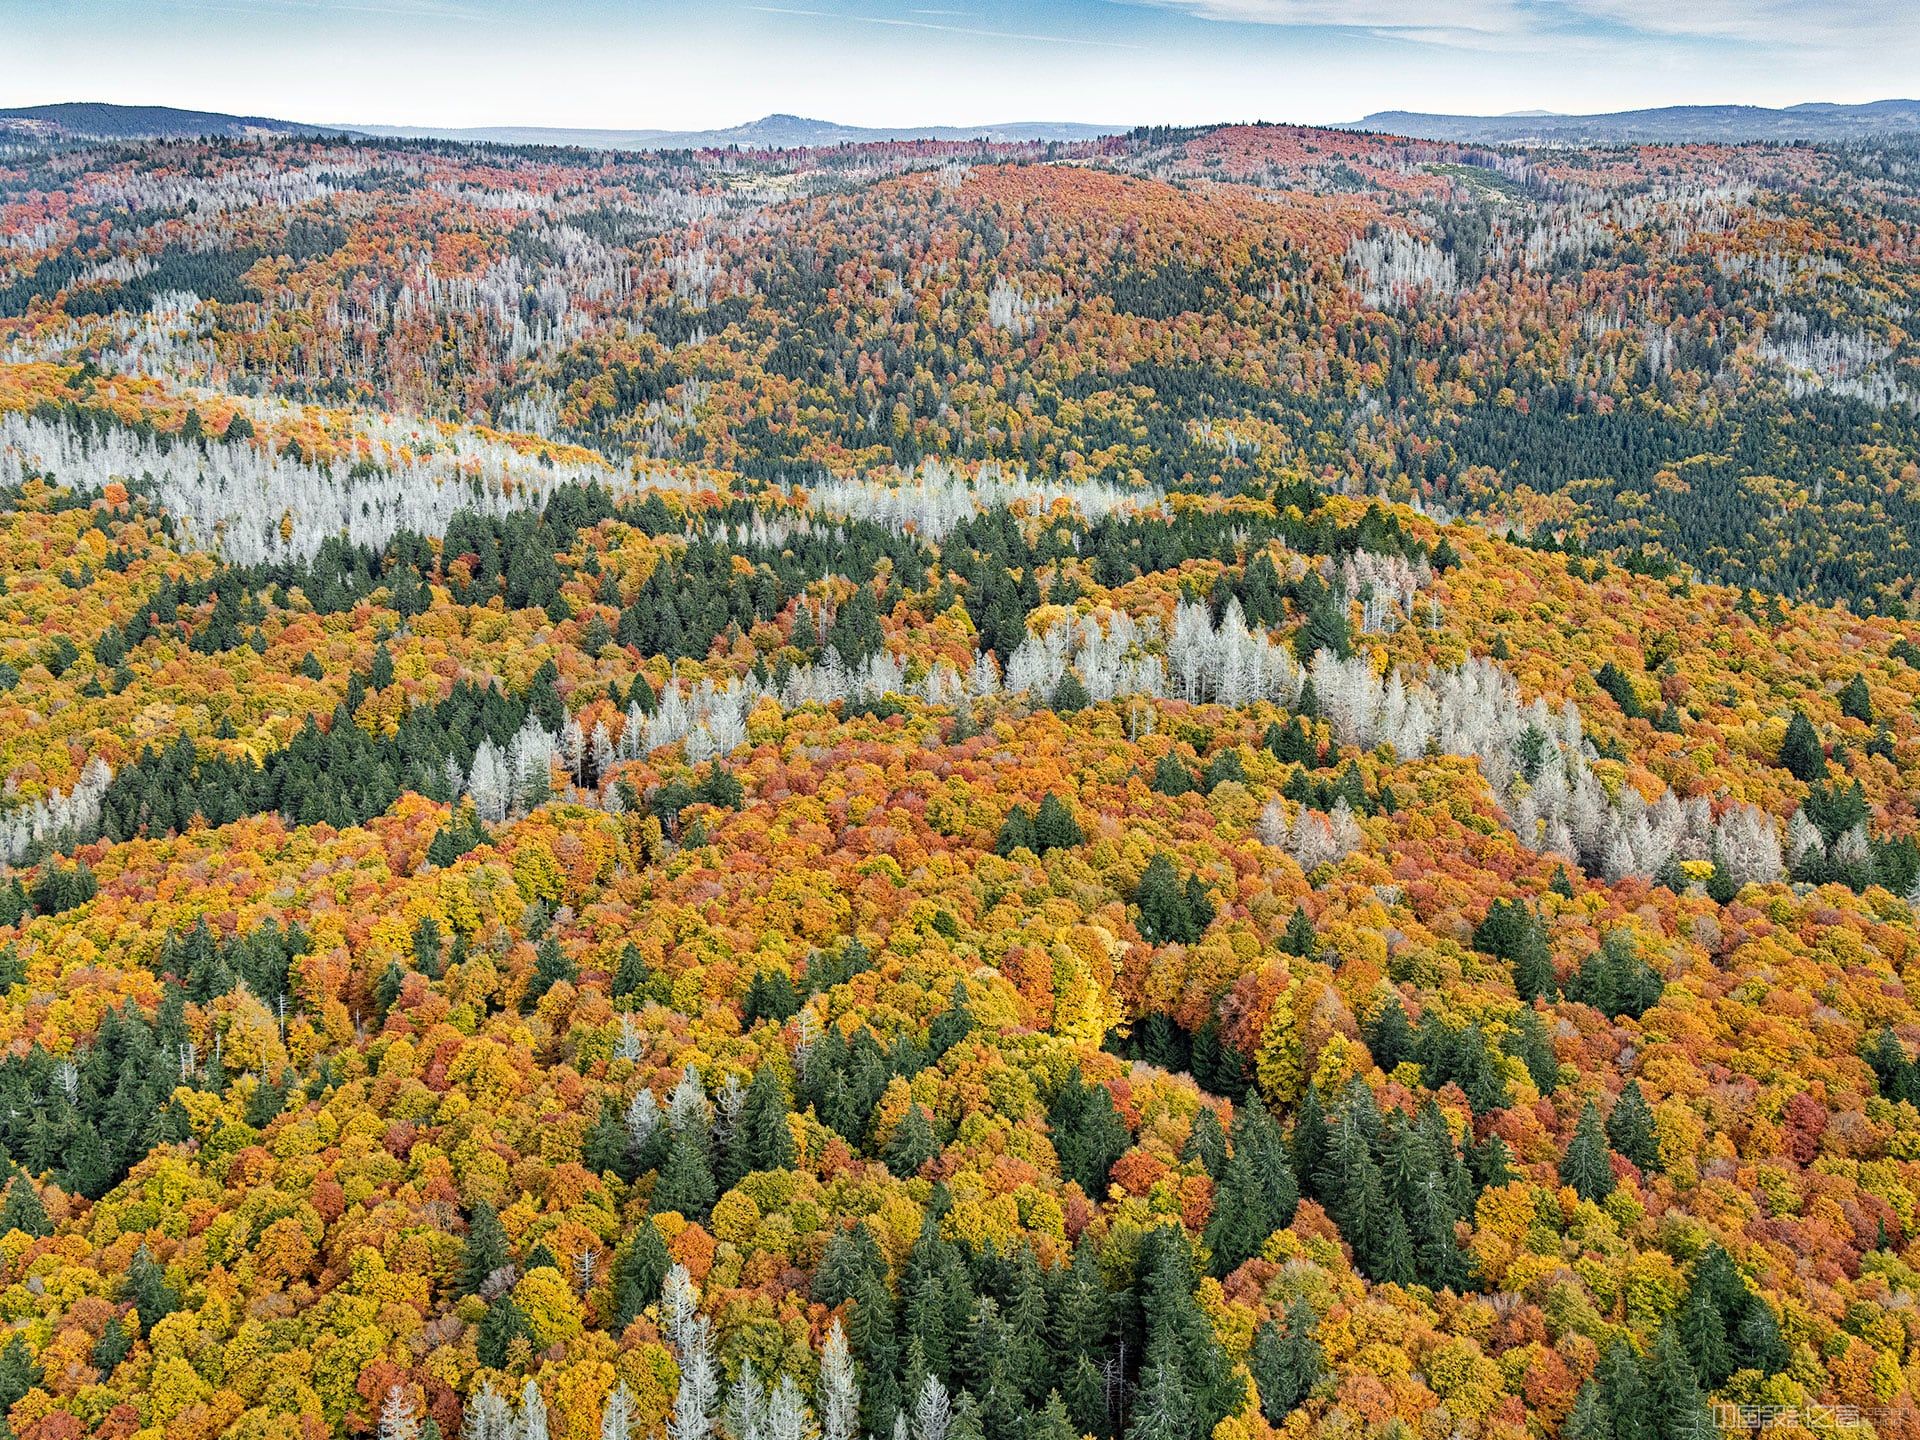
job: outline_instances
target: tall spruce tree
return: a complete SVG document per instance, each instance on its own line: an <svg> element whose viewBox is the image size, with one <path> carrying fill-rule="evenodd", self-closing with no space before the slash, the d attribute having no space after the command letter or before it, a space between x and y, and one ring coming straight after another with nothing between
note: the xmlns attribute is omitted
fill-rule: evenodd
<svg viewBox="0 0 1920 1440"><path fill-rule="evenodd" d="M52 1234L52 1225L37 1188L26 1172L15 1170L4 1204L0 1204L0 1235L16 1230L37 1238L43 1238Z"/></svg>
<svg viewBox="0 0 1920 1440"><path fill-rule="evenodd" d="M1072 812L1056 795L1049 793L1040 801L1033 823L1033 833L1037 852L1044 853L1053 849L1072 848L1084 843L1084 834Z"/></svg>
<svg viewBox="0 0 1920 1440"><path fill-rule="evenodd" d="M1319 1179L1331 1142L1331 1138L1323 1103L1317 1087L1310 1082L1296 1112L1294 1128L1288 1144L1293 1170L1303 1194L1320 1199Z"/></svg>
<svg viewBox="0 0 1920 1440"><path fill-rule="evenodd" d="M6 1428L5 1413L30 1391L40 1384L43 1378L42 1368L34 1359L23 1336L15 1333L0 1352L0 1431Z"/></svg>
<svg viewBox="0 0 1920 1440"><path fill-rule="evenodd" d="M615 1256L612 1284L616 1321L623 1328L659 1299L672 1262L663 1237L651 1220L642 1220L632 1237Z"/></svg>
<svg viewBox="0 0 1920 1440"><path fill-rule="evenodd" d="M1611 1164L1611 1153L1597 1106L1589 1099L1559 1166L1559 1178L1583 1200L1600 1201L1610 1195L1616 1186Z"/></svg>
<svg viewBox="0 0 1920 1440"><path fill-rule="evenodd" d="M485 1200L479 1200L473 1206L464 1243L460 1282L462 1294L479 1294L489 1276L508 1264L511 1258L508 1241L495 1208Z"/></svg>
<svg viewBox="0 0 1920 1440"><path fill-rule="evenodd" d="M1249 1367L1258 1391L1262 1412L1270 1424L1277 1426L1304 1401L1321 1378L1325 1367L1324 1356L1315 1334L1316 1324L1312 1311L1302 1299L1296 1298L1287 1311L1285 1328L1271 1320L1262 1324L1256 1334Z"/></svg>
<svg viewBox="0 0 1920 1440"><path fill-rule="evenodd" d="M771 1066L763 1065L756 1071L747 1094L732 1145L744 1158L743 1172L784 1170L793 1167L797 1152L789 1123L790 1103L785 1083Z"/></svg>
<svg viewBox="0 0 1920 1440"><path fill-rule="evenodd" d="M1843 715L1869 725L1874 724L1875 714L1868 688L1863 675L1856 671L1839 693L1838 702Z"/></svg>
<svg viewBox="0 0 1920 1440"><path fill-rule="evenodd" d="M677 1212L689 1219L704 1221L716 1198L716 1185L705 1145L691 1131L680 1131L675 1134L651 1197L649 1209L655 1214Z"/></svg>
<svg viewBox="0 0 1920 1440"><path fill-rule="evenodd" d="M908 1179L918 1174L922 1166L940 1153L940 1146L925 1108L916 1103L911 1105L896 1127L882 1157L890 1170L897 1178Z"/></svg>
<svg viewBox="0 0 1920 1440"><path fill-rule="evenodd" d="M1224 1173L1228 1158L1226 1139L1215 1110L1210 1105L1202 1105L1191 1122L1188 1139L1182 1148L1182 1161L1199 1163L1208 1176L1218 1181Z"/></svg>
<svg viewBox="0 0 1920 1440"><path fill-rule="evenodd" d="M1825 779L1827 772L1827 762L1818 734L1803 712L1796 709L1791 715L1777 762L1797 779L1809 784Z"/></svg>
<svg viewBox="0 0 1920 1440"><path fill-rule="evenodd" d="M1607 1120L1606 1135L1613 1149L1644 1172L1660 1169L1659 1147L1652 1112L1636 1079L1624 1087Z"/></svg>
<svg viewBox="0 0 1920 1440"><path fill-rule="evenodd" d="M1193 911L1188 892L1170 858L1163 853L1156 853L1148 863L1134 891L1133 899L1139 913L1139 927L1142 935L1152 943L1190 943L1198 939L1201 928Z"/></svg>

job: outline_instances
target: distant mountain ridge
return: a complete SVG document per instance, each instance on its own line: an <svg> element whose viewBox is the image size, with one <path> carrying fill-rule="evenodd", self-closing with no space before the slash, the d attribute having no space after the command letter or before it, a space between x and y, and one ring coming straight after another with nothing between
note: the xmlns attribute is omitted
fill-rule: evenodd
<svg viewBox="0 0 1920 1440"><path fill-rule="evenodd" d="M1077 141L1125 132L1126 126L1050 121L1015 121L966 126L864 127L777 112L736 126L704 130L674 130L524 126L438 127L303 122L156 106L127 106L98 102L68 102L0 109L0 133L55 138L120 140L330 134L617 150L716 149L773 150L922 140L1020 142ZM1530 111L1493 115L1457 115L1401 110L1382 111L1327 128L1371 131L1424 139L1487 143L1579 144L1786 141L1831 142L1920 136L1920 100L1890 99L1862 104L1807 103L1778 109L1738 105L1689 105L1585 115Z"/></svg>
<svg viewBox="0 0 1920 1440"><path fill-rule="evenodd" d="M0 132L78 139L160 139L298 134L352 134L378 137L440 139L477 143L641 150L727 148L786 149L911 140L1029 142L1090 139L1123 132L1127 127L1066 122L1024 121L962 126L860 127L786 114L774 114L734 127L700 131L640 130L521 126L495 126L464 128L309 123L157 106L123 106L98 102L70 102L0 109Z"/></svg>
<svg viewBox="0 0 1920 1440"><path fill-rule="evenodd" d="M0 109L0 133L43 133L83 138L112 139L151 139L316 133L323 128L268 117L244 116L160 106L130 106L99 102L64 102Z"/></svg>
<svg viewBox="0 0 1920 1440"><path fill-rule="evenodd" d="M1853 105L1813 102L1778 109L1739 105L1689 105L1585 115L1544 112L1479 116L1384 110L1332 128L1363 130L1433 140L1454 140L1478 143L1655 143L1783 141L1830 142L1920 135L1920 100L1890 99Z"/></svg>
<svg viewBox="0 0 1920 1440"><path fill-rule="evenodd" d="M440 138L484 143L552 145L615 149L705 149L735 146L745 149L786 149L913 140L1027 142L1089 139L1123 132L1127 127L1064 122L1029 121L960 126L863 127L786 114L772 114L738 126L702 131L579 129L559 127L503 126L449 128L364 125L348 127L356 133L405 138Z"/></svg>

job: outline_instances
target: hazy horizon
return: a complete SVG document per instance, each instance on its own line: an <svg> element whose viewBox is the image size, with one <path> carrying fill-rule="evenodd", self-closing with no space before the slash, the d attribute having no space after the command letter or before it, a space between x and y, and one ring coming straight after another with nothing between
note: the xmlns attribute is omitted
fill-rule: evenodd
<svg viewBox="0 0 1920 1440"><path fill-rule="evenodd" d="M1450 115L1477 120L1557 119L1561 120L1601 119L1613 114L1740 107L1777 111L1822 105L1851 106L1915 102L1916 97L1888 95L1865 101L1831 102L1818 97L1778 107L1740 101L1682 101L1610 111L1558 111L1540 107L1506 111L1435 110L1399 105L1378 107L1336 120L1305 120L1282 116L1221 116L1209 121L1164 122L1151 118L1097 119L1076 115L1027 114L982 116L960 121L907 119L889 122L852 123L835 114L806 114L784 110L766 111L707 126L584 124L553 125L524 122L510 118L459 125L332 117L229 110L157 100L108 101L91 96L17 102L0 96L0 110L31 110L63 105L107 104L132 109L162 109L274 121L399 138L524 133L564 135L724 134L781 119L868 132L954 131L1056 126L1119 135L1143 126L1167 123L1198 125L1297 125L1309 128L1350 125L1376 114Z"/></svg>
<svg viewBox="0 0 1920 1440"><path fill-rule="evenodd" d="M917 5L722 1L696 7L590 0L515 6L507 0L251 0L0 0L0 22L15 40L0 61L0 89L11 106L89 100L264 115L312 123L413 127L707 130L782 112L862 126L970 125L1038 121L1123 125L1257 120L1332 124L1382 110L1592 113L1686 104L1860 103L1908 93L1920 64L1920 20L1861 0L1719 0L1680 9L1639 0L1463 0L1442 12L1409 0L998 0Z"/></svg>

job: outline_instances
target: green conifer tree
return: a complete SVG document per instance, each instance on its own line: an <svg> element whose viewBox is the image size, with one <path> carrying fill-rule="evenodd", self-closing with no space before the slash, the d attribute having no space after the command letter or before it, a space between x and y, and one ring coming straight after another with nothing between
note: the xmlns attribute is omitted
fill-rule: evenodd
<svg viewBox="0 0 1920 1440"><path fill-rule="evenodd" d="M24 1172L16 1170L4 1203L0 1208L0 1236L16 1229L37 1239L52 1235L52 1225L37 1189L32 1181Z"/></svg>
<svg viewBox="0 0 1920 1440"><path fill-rule="evenodd" d="M1191 769L1173 753L1169 751L1161 755L1156 763L1151 787L1159 793L1177 797L1191 793L1201 788Z"/></svg>
<svg viewBox="0 0 1920 1440"><path fill-rule="evenodd" d="M1220 1179L1227 1163L1226 1138L1220 1126L1218 1116L1212 1107L1203 1105L1196 1114L1191 1124L1188 1139L1182 1151L1182 1161L1199 1163L1207 1174L1216 1180Z"/></svg>
<svg viewBox="0 0 1920 1440"><path fill-rule="evenodd" d="M994 847L994 854L1007 858L1022 849L1038 854L1039 848L1032 817L1024 806L1017 804L1010 808L997 835Z"/></svg>
<svg viewBox="0 0 1920 1440"><path fill-rule="evenodd" d="M42 1370L28 1348L24 1337L16 1332L0 1352L0 1430L5 1428L5 1412L39 1384L43 1377Z"/></svg>
<svg viewBox="0 0 1920 1440"><path fill-rule="evenodd" d="M1626 1085L1607 1120L1606 1134L1612 1148L1644 1172L1660 1169L1659 1147L1652 1112L1636 1079Z"/></svg>
<svg viewBox="0 0 1920 1440"><path fill-rule="evenodd" d="M643 1220L628 1243L616 1256L612 1281L617 1323L623 1328L660 1298L664 1281L671 1268L671 1257L658 1228L649 1220Z"/></svg>
<svg viewBox="0 0 1920 1440"><path fill-rule="evenodd" d="M1311 958L1318 950L1317 931L1303 906L1295 909L1282 936L1279 947L1282 953L1302 958Z"/></svg>
<svg viewBox="0 0 1920 1440"><path fill-rule="evenodd" d="M1600 1201L1611 1194L1616 1184L1610 1161L1611 1153L1597 1106L1589 1099L1559 1167L1559 1176L1562 1183L1572 1188L1582 1200Z"/></svg>
<svg viewBox="0 0 1920 1440"><path fill-rule="evenodd" d="M129 1264L123 1288L124 1297L132 1302L143 1334L150 1334L155 1325L180 1307L180 1296L166 1280L164 1273L143 1244L135 1253Z"/></svg>
<svg viewBox="0 0 1920 1440"><path fill-rule="evenodd" d="M1824 779L1827 773L1827 764L1819 736L1802 711L1796 709L1791 716L1777 762L1796 778L1810 784Z"/></svg>
<svg viewBox="0 0 1920 1440"><path fill-rule="evenodd" d="M1323 1103L1316 1086L1309 1084L1296 1113L1294 1129L1289 1144L1293 1172L1304 1194L1320 1199L1319 1178L1325 1162L1331 1139Z"/></svg>
<svg viewBox="0 0 1920 1440"><path fill-rule="evenodd" d="M1033 831L1037 849L1041 853L1055 849L1076 847L1084 842L1084 835L1072 812L1063 801L1053 794L1047 794L1039 804L1033 823Z"/></svg>
<svg viewBox="0 0 1920 1440"><path fill-rule="evenodd" d="M924 1164L940 1154L940 1146L926 1111L917 1103L912 1105L896 1126L883 1157L890 1171L898 1178L907 1179L917 1175Z"/></svg>
<svg viewBox="0 0 1920 1440"><path fill-rule="evenodd" d="M469 1219L459 1284L463 1294L478 1294L488 1277L510 1262L508 1241L495 1209L490 1203L481 1200L475 1202Z"/></svg>
<svg viewBox="0 0 1920 1440"><path fill-rule="evenodd" d="M1250 1365L1263 1412L1270 1424L1277 1425L1306 1399L1324 1374L1325 1359L1315 1334L1316 1324L1313 1312L1304 1300L1296 1297L1287 1310L1285 1329L1269 1320L1257 1332Z"/></svg>
<svg viewBox="0 0 1920 1440"><path fill-rule="evenodd" d="M675 1134L652 1194L649 1207L652 1214L676 1212L689 1219L704 1220L710 1211L717 1194L715 1181L705 1145L692 1133L684 1131Z"/></svg>
<svg viewBox="0 0 1920 1440"><path fill-rule="evenodd" d="M1134 901L1139 911L1139 925L1142 935L1153 943L1189 943L1198 936L1186 889L1168 856L1157 852L1148 863L1134 892Z"/></svg>
<svg viewBox="0 0 1920 1440"><path fill-rule="evenodd" d="M525 1314L510 1294L503 1294L492 1301L482 1319L476 1335L475 1352L481 1364L493 1368L502 1368L508 1363L509 1349L514 1339L525 1338L531 1346L536 1338Z"/></svg>
<svg viewBox="0 0 1920 1440"><path fill-rule="evenodd" d="M115 1314L106 1320L92 1353L92 1360L103 1382L109 1381L115 1370L131 1350L133 1341L119 1317Z"/></svg>
<svg viewBox="0 0 1920 1440"><path fill-rule="evenodd" d="M1863 675L1856 671L1838 696L1840 710L1843 715L1869 725L1874 724L1875 714L1870 695Z"/></svg>
<svg viewBox="0 0 1920 1440"><path fill-rule="evenodd" d="M789 1123L791 1104L784 1081L771 1066L762 1065L756 1072L742 1109L734 1145L744 1152L748 1171L773 1171L791 1169L797 1153Z"/></svg>

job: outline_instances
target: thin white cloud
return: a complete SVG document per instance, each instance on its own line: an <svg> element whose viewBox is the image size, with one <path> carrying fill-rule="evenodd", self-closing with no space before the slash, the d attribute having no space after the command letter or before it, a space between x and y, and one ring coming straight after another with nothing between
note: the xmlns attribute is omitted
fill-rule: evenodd
<svg viewBox="0 0 1920 1440"><path fill-rule="evenodd" d="M1908 48L1920 43L1920 17L1907 0L1690 0L1682 6L1662 0L1582 0L1577 8L1597 19L1613 22L1638 32L1657 35L1774 44L1811 43L1862 50L1892 45Z"/></svg>
<svg viewBox="0 0 1920 1440"><path fill-rule="evenodd" d="M1301 28L1335 28L1382 34L1478 33L1496 35L1519 29L1524 23L1523 6L1514 0L1464 0L1441 7L1419 0L1124 0L1131 3L1183 11L1207 20Z"/></svg>
<svg viewBox="0 0 1920 1440"><path fill-rule="evenodd" d="M1907 0L1690 0L1678 5L1671 0L1462 0L1442 6L1427 0L1120 0L1126 3L1180 11L1206 20L1281 27L1347 30L1420 44L1501 50L1563 44L1598 31L1666 40L1818 47L1828 51L1883 54L1889 46L1897 50L1920 49L1920 24Z"/></svg>
<svg viewBox="0 0 1920 1440"><path fill-rule="evenodd" d="M1145 47L1095 37L1023 32L897 18L833 12L782 6L751 4L743 8L758 12L902 29L920 30L976 37L1106 49L1139 50ZM952 13L933 11L915 11L924 14Z"/></svg>
<svg viewBox="0 0 1920 1440"><path fill-rule="evenodd" d="M434 0L249 0L245 3L223 3L219 0L148 0L153 4L172 9L259 15L264 12L374 15L410 19L447 20L482 22L487 16Z"/></svg>

